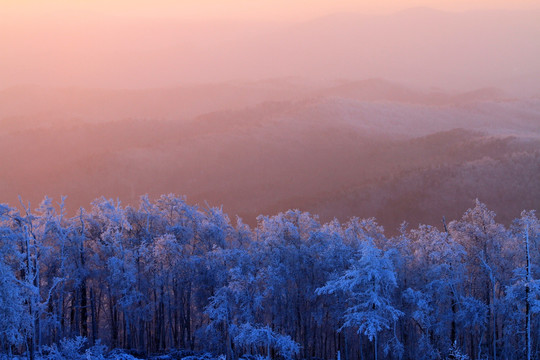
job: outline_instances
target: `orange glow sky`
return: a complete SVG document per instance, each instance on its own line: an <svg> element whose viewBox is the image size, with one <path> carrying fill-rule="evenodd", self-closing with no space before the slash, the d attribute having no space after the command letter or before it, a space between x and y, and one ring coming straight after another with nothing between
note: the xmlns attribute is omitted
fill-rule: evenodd
<svg viewBox="0 0 540 360"><path fill-rule="evenodd" d="M368 13L388 13L412 7L423 6L442 10L457 11L476 9L525 9L540 8L540 0L357 0L0 0L0 11L12 16L28 16L84 14L126 16L170 17L191 20L216 19L218 18L251 20L303 20L331 13L350 11Z"/></svg>

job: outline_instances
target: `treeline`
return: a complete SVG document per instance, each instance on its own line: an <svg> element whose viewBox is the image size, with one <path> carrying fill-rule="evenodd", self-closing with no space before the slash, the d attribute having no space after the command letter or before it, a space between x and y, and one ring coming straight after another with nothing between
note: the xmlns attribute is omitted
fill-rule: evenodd
<svg viewBox="0 0 540 360"><path fill-rule="evenodd" d="M0 206L0 344L3 354L26 354L31 360L64 338L87 337L89 345L104 343L110 348L131 349L141 354L165 352L175 348L223 354L229 359L259 355L273 358L320 359L356 359L440 359L467 355L471 359L527 359L540 358L540 222L533 211L525 212L508 227L496 223L495 214L478 201L458 220L441 223L439 227L424 225L411 230L404 223L397 237L387 237L374 219L352 219L343 224L333 221L322 225L315 216L294 209L271 217L261 216L253 230L238 219L234 224L221 209L189 206L182 197L167 195L153 201L143 196L139 208L122 207L119 203L102 198L94 202L90 211L82 209L73 219L67 216L63 206L46 199L37 209Z"/></svg>

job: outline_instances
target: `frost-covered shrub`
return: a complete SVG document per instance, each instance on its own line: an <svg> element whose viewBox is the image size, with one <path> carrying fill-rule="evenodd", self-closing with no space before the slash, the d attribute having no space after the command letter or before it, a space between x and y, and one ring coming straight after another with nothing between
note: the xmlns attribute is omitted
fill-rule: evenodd
<svg viewBox="0 0 540 360"><path fill-rule="evenodd" d="M105 359L105 355L107 351L107 346L103 345L100 340L97 340L95 345L91 347L86 350L84 355L85 359L92 360L103 360Z"/></svg>
<svg viewBox="0 0 540 360"><path fill-rule="evenodd" d="M463 354L457 345L457 342L454 342L454 343L450 349L450 352L447 358L447 360L469 360L469 356L465 354Z"/></svg>
<svg viewBox="0 0 540 360"><path fill-rule="evenodd" d="M266 357L262 355L255 355L245 354L239 359L242 360L266 360Z"/></svg>
<svg viewBox="0 0 540 360"><path fill-rule="evenodd" d="M199 355L194 355L188 356L183 358L183 360L214 360L216 359L212 354L208 353L204 353Z"/></svg>
<svg viewBox="0 0 540 360"><path fill-rule="evenodd" d="M44 360L71 360L86 359L83 353L83 349L88 340L84 337L78 336L74 338L65 338L61 340L59 345L55 344L49 346L45 346L42 351Z"/></svg>
<svg viewBox="0 0 540 360"><path fill-rule="evenodd" d="M87 342L86 337L78 336L72 339L68 339L66 338L60 341L60 349L62 354L67 358L75 359L80 356L83 348Z"/></svg>
<svg viewBox="0 0 540 360"><path fill-rule="evenodd" d="M134 360L136 358L123 352L123 351L115 349L107 354L107 346L103 345L99 339L94 346L87 347L87 338L80 336L73 338L65 338L61 340L59 344L54 344L50 346L45 346L42 348L40 360Z"/></svg>
<svg viewBox="0 0 540 360"><path fill-rule="evenodd" d="M121 349L114 349L107 355L107 360L138 360L137 358L132 355L128 354L123 350Z"/></svg>
<svg viewBox="0 0 540 360"><path fill-rule="evenodd" d="M167 354L169 355L171 359L178 360L179 360L183 359L187 357L196 355L195 351L180 349L173 349Z"/></svg>

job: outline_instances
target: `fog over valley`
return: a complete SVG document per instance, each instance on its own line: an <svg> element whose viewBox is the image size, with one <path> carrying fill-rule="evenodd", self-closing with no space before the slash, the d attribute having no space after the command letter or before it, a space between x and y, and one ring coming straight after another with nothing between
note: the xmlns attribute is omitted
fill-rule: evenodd
<svg viewBox="0 0 540 360"><path fill-rule="evenodd" d="M0 93L2 123L0 151L4 173L0 195L13 204L19 195L37 205L45 194L57 198L67 194L69 209L86 206L102 195L136 205L141 194L156 196L165 193L182 193L195 203L216 205L254 225L256 216L297 208L319 214L325 219L376 216L393 230L403 220L417 222L438 222L443 215L458 215L478 196L495 208L502 219L510 219L520 210L500 200L500 192L507 193L506 199L536 207L539 199L538 184L510 176L494 180L497 190L483 186L482 171L511 172L512 158L527 158L523 165L533 172L538 170L538 155L540 136L540 99L536 97L515 97L493 87L463 92L413 89L381 79L354 81L334 81L322 84L289 78L260 81L198 85L156 90L94 90L33 87L7 89ZM442 166L457 174L451 178L440 173ZM422 185L426 177L439 177L433 185ZM399 188L400 194L390 195L389 186ZM410 196L427 200L410 204ZM444 189L438 182L456 181ZM477 171L467 170L473 164Z"/></svg>

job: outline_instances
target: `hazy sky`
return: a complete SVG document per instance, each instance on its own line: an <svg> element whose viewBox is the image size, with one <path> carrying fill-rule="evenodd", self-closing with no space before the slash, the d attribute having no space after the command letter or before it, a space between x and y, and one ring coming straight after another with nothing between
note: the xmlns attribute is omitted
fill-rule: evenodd
<svg viewBox="0 0 540 360"><path fill-rule="evenodd" d="M459 11L474 9L524 9L540 7L540 0L0 0L0 10L12 16L70 15L75 13L135 16L170 17L197 20L212 18L272 20L302 20L331 13L349 11L369 13L387 13L413 7L423 6L442 10Z"/></svg>
<svg viewBox="0 0 540 360"><path fill-rule="evenodd" d="M539 63L540 53L540 0L241 0L0 0L0 89L22 85L140 88L175 86L181 84L263 79L290 76L322 80L380 78L420 85L468 89L487 86L532 86L536 92L540 71ZM522 10L527 11L468 11L489 9Z"/></svg>

